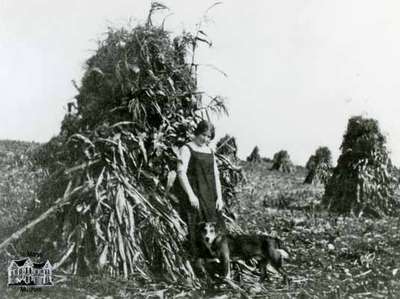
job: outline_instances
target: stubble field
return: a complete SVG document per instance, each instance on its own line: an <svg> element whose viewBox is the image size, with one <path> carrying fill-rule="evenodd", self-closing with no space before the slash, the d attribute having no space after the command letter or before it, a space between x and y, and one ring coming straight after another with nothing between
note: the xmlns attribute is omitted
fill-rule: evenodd
<svg viewBox="0 0 400 299"><path fill-rule="evenodd" d="M315 185L303 185L305 173L304 168L298 167L294 173L286 174L269 170L270 164L263 162L258 164L242 163L247 180L238 196L238 203L233 209L237 217L237 223L245 231L266 233L280 237L283 241L289 257L284 266L291 280L290 284L284 284L278 274L271 273L271 280L259 285L257 277L251 274L243 275L243 279L239 286L241 290L233 290L230 286L222 285L211 290L196 290L181 285L173 285L165 283L149 283L143 284L138 281L113 280L108 278L95 276L87 278L74 277L59 271L54 274L55 286L35 292L23 292L19 289L8 289L6 271L8 261L13 257L6 254L1 254L0 298L149 298L239 298L243 296L256 298L400 298L400 218L386 218L378 220L330 215L321 209L319 202L323 194L323 186ZM38 180L38 174L31 176L28 169L20 165L16 167L5 167L3 162L1 170L2 179L0 205L2 214L0 233L0 242L21 225L22 217L30 205L33 186Z"/></svg>

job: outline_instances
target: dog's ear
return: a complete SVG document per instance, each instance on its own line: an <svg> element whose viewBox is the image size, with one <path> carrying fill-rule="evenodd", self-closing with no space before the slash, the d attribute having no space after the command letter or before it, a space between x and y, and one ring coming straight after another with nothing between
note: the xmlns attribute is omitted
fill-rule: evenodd
<svg viewBox="0 0 400 299"><path fill-rule="evenodd" d="M216 223L215 227L216 227L218 231L226 231L226 226L225 221L222 217L218 217Z"/></svg>
<svg viewBox="0 0 400 299"><path fill-rule="evenodd" d="M202 231L200 230L204 229L205 225L205 222L198 222L196 226L197 230Z"/></svg>

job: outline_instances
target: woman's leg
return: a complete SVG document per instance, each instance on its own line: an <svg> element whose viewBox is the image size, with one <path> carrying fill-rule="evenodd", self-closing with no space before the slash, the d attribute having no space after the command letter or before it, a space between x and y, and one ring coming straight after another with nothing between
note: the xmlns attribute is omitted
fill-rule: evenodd
<svg viewBox="0 0 400 299"><path fill-rule="evenodd" d="M220 232L226 232L227 229L225 217L223 216L222 211L218 211L217 213L216 220L217 226Z"/></svg>
<svg viewBox="0 0 400 299"><path fill-rule="evenodd" d="M190 248L191 253L194 258L198 257L197 238L197 218L195 213L192 212L194 211L188 211L187 215L188 221L188 232L189 236Z"/></svg>

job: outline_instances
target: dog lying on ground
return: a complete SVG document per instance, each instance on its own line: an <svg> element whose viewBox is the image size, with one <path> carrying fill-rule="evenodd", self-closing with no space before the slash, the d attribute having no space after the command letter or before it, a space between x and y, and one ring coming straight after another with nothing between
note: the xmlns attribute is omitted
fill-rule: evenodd
<svg viewBox="0 0 400 299"><path fill-rule="evenodd" d="M245 235L234 235L219 233L215 222L204 222L198 224L199 248L199 256L197 259L196 264L202 275L208 275L204 265L207 263L218 263L222 268L222 274L224 279L231 279L230 263L234 261L243 260L246 262L255 258L258 262L258 267L261 273L260 282L264 281L267 276L267 264L270 264L277 272L281 274L286 283L288 274L282 269L283 258L287 258L287 253L282 248L281 241L277 238L275 238L264 235L249 234Z"/></svg>

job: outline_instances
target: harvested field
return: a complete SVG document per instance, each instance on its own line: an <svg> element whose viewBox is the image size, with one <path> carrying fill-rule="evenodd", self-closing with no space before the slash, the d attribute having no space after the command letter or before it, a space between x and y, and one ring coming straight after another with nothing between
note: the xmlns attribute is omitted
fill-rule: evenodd
<svg viewBox="0 0 400 299"><path fill-rule="evenodd" d="M18 289L6 288L6 278L4 270L0 282L1 298L180 298L239 298L245 295L255 298L377 298L397 298L400 294L399 270L400 266L400 218L385 218L378 220L348 217L338 217L319 210L319 202L324 189L320 186L303 184L305 170L299 167L295 172L287 174L271 170L268 163L251 164L245 162L243 166L247 178L247 182L239 195L239 205L234 209L238 217L238 224L247 232L264 232L281 237L290 257L284 266L292 280L289 286L284 284L278 275L272 274L271 280L259 285L257 276L248 273L244 275L240 285L241 291L235 290L230 286L221 285L213 289L202 289L194 290L182 284L154 283L143 283L139 280L126 280L95 276L84 278L73 276L60 272L55 273L56 286L33 293L22 292ZM5 269L7 257L2 256L2 269Z"/></svg>

